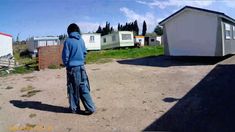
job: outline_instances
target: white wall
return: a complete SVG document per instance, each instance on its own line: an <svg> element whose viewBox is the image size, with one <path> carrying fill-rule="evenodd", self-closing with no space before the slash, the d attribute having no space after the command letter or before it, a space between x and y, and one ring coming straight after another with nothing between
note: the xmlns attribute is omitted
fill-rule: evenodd
<svg viewBox="0 0 235 132"><path fill-rule="evenodd" d="M89 50L100 50L101 48L101 35L99 34L82 34L82 37L85 43L85 45L88 51ZM91 41L90 38L92 36L94 36L94 41Z"/></svg>
<svg viewBox="0 0 235 132"><path fill-rule="evenodd" d="M167 35L169 51L170 55L179 56L213 56L215 55L216 45L217 23L218 24L217 16L215 14L207 13L202 11L192 10L187 9L181 13L177 16L170 20L165 24Z"/></svg>
<svg viewBox="0 0 235 132"><path fill-rule="evenodd" d="M157 37L149 37L149 45L152 46L160 45L160 43L157 39Z"/></svg>
<svg viewBox="0 0 235 132"><path fill-rule="evenodd" d="M156 38L156 42L157 40L160 45L162 44L162 37L161 36L157 36Z"/></svg>
<svg viewBox="0 0 235 132"><path fill-rule="evenodd" d="M5 55L9 54L13 55L12 42L12 37L8 36L7 36L0 34L0 57Z"/></svg>

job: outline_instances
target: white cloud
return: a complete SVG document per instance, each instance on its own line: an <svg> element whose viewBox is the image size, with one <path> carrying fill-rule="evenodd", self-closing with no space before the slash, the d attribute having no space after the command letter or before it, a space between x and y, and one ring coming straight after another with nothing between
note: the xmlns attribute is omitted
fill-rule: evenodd
<svg viewBox="0 0 235 132"><path fill-rule="evenodd" d="M231 0L226 0L228 1L222 1L224 2L226 6L233 8L235 8L235 1Z"/></svg>
<svg viewBox="0 0 235 132"><path fill-rule="evenodd" d="M161 0L156 0L148 1L148 2L141 0L136 1L141 4L147 5L152 8L154 7L158 7L162 9L163 9L169 6L174 6L179 7L187 5L192 6L201 7L205 7L210 5L216 0L163 0L165 1Z"/></svg>
<svg viewBox="0 0 235 132"><path fill-rule="evenodd" d="M86 22L77 22L76 24L78 25L82 33L94 32L98 29L99 25L102 26L106 24L102 23L98 23Z"/></svg>
<svg viewBox="0 0 235 132"><path fill-rule="evenodd" d="M129 9L125 7L121 7L123 8L120 8L120 10L126 17L128 22L132 22L136 20L138 21L138 23L140 34L142 31L143 20L144 21L146 21L147 27L147 32L152 32L154 29L157 24L158 26L158 22L163 19L161 18L157 18L157 17L153 15L153 13L148 12L142 15L137 13L132 10Z"/></svg>

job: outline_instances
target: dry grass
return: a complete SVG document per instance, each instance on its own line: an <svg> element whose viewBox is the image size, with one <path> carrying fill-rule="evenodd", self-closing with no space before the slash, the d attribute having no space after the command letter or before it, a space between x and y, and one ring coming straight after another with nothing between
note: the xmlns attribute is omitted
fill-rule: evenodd
<svg viewBox="0 0 235 132"><path fill-rule="evenodd" d="M28 116L31 118L37 117L36 116L36 114L32 113Z"/></svg>
<svg viewBox="0 0 235 132"><path fill-rule="evenodd" d="M9 90L14 88L10 86L7 86L5 89Z"/></svg>
<svg viewBox="0 0 235 132"><path fill-rule="evenodd" d="M35 95L39 92L41 92L41 90L31 90L33 91L28 91L27 93L21 96L22 97L31 97Z"/></svg>
<svg viewBox="0 0 235 132"><path fill-rule="evenodd" d="M33 86L29 85L27 87L23 87L21 90L21 92L28 92L25 94L21 95L21 97L31 97L35 95L39 92L41 92L41 90L35 90L35 88Z"/></svg>
<svg viewBox="0 0 235 132"><path fill-rule="evenodd" d="M24 87L19 91L24 92L30 91L36 88L32 87L34 86L29 85L26 87Z"/></svg>

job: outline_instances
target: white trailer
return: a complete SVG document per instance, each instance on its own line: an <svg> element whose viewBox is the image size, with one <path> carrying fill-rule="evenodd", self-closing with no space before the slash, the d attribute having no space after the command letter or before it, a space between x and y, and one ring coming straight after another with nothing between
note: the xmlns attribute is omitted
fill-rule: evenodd
<svg viewBox="0 0 235 132"><path fill-rule="evenodd" d="M82 34L82 37L85 43L85 45L88 51L89 50L101 50L101 34L97 33L86 33Z"/></svg>
<svg viewBox="0 0 235 132"><path fill-rule="evenodd" d="M28 51L33 54L37 54L38 51L37 50L38 47L47 46L58 45L60 44L59 37L32 37L26 41L27 47L28 47Z"/></svg>
<svg viewBox="0 0 235 132"><path fill-rule="evenodd" d="M0 57L3 56L11 54L13 56L12 40L12 36L8 34L2 33L0 31Z"/></svg>
<svg viewBox="0 0 235 132"><path fill-rule="evenodd" d="M101 39L101 49L109 49L123 47L129 47L134 46L134 41L133 32L129 31L118 31L101 37L102 41Z"/></svg>

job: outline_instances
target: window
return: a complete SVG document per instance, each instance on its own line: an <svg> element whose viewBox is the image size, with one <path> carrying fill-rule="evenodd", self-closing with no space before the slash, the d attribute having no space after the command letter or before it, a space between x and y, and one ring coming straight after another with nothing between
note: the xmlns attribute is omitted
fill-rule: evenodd
<svg viewBox="0 0 235 132"><path fill-rule="evenodd" d="M227 39L231 39L231 30L230 25L225 23L225 38Z"/></svg>
<svg viewBox="0 0 235 132"><path fill-rule="evenodd" d="M116 41L116 36L114 34L112 37L112 41Z"/></svg>
<svg viewBox="0 0 235 132"><path fill-rule="evenodd" d="M95 41L95 37L94 36L90 36L89 42L92 43L96 42Z"/></svg>
<svg viewBox="0 0 235 132"><path fill-rule="evenodd" d="M149 41L154 42L155 39L152 39Z"/></svg>
<svg viewBox="0 0 235 132"><path fill-rule="evenodd" d="M131 34L122 34L122 40L131 40Z"/></svg>
<svg viewBox="0 0 235 132"><path fill-rule="evenodd" d="M103 42L106 43L106 38L103 38Z"/></svg>
<svg viewBox="0 0 235 132"><path fill-rule="evenodd" d="M233 39L235 39L235 26L233 26Z"/></svg>

